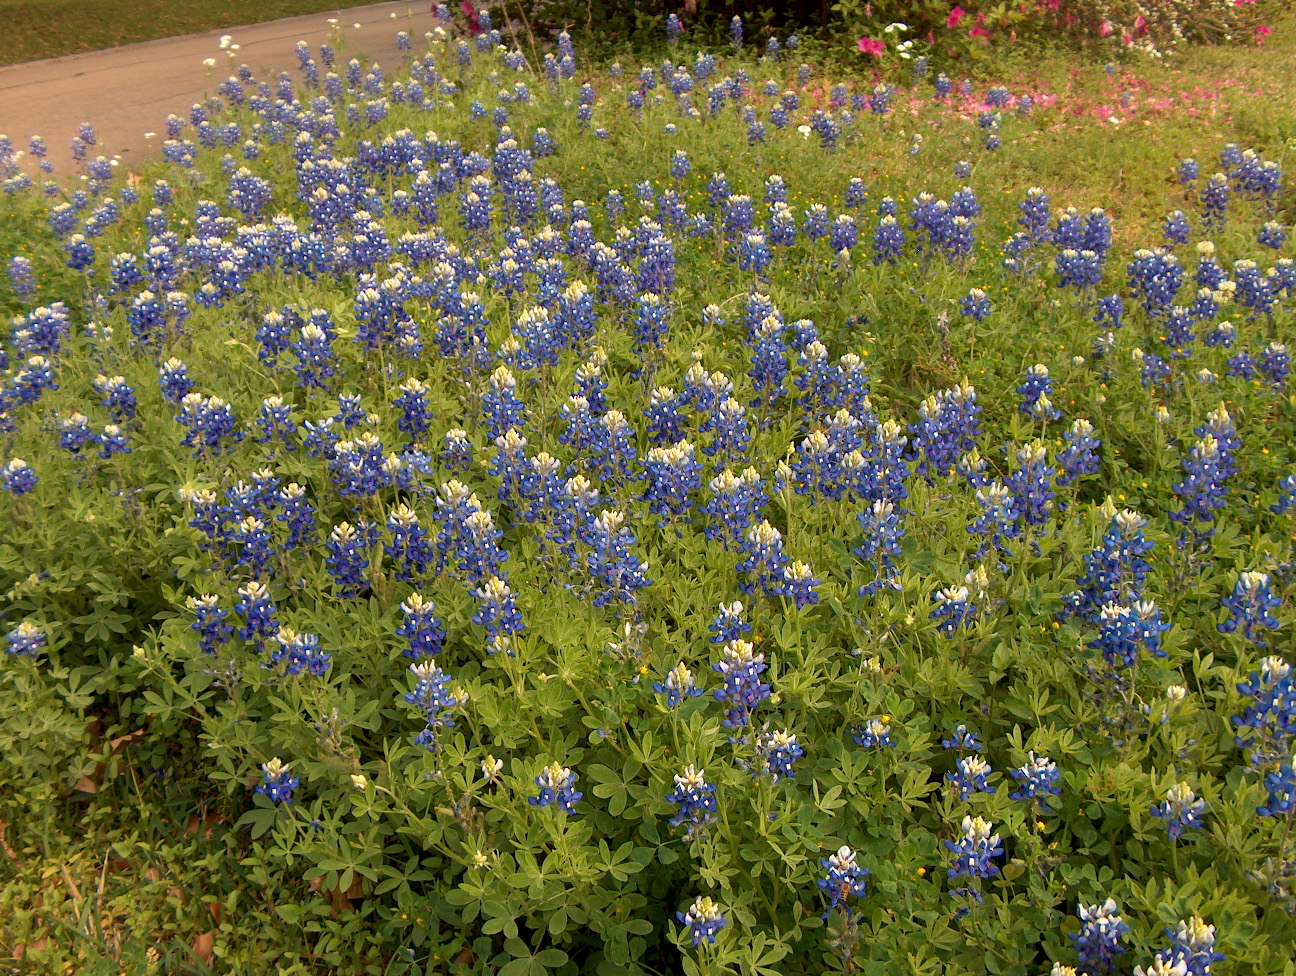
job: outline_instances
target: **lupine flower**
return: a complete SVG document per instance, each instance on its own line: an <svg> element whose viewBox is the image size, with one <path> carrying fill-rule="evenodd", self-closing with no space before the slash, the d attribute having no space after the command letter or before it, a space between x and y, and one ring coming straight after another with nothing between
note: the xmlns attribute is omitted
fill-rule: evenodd
<svg viewBox="0 0 1296 976"><path fill-rule="evenodd" d="M573 788L578 777L571 769L563 767L557 761L542 770L540 775L534 779L539 791L537 795L528 798L528 803L534 806L541 807L556 805L560 811L568 815L575 814L574 805L583 798L583 793Z"/></svg>
<svg viewBox="0 0 1296 976"><path fill-rule="evenodd" d="M1276 630L1281 626L1280 621L1269 612L1282 604L1281 597L1273 593L1269 575L1261 572L1248 571L1240 574L1231 595L1222 599L1221 603L1230 611L1231 617L1217 625L1217 630L1222 633L1235 633L1241 626L1243 635L1258 647L1263 648L1269 645L1260 635L1263 629Z"/></svg>
<svg viewBox="0 0 1296 976"><path fill-rule="evenodd" d="M6 640L6 652L11 655L23 657L36 657L47 645L47 635L39 627L29 620L24 620L8 633Z"/></svg>
<svg viewBox="0 0 1296 976"><path fill-rule="evenodd" d="M959 792L960 800L966 802L973 793L982 792L992 794L996 792L996 788L987 782L987 776L994 773L988 763L976 756L970 756L959 759L955 770L946 774L945 779Z"/></svg>
<svg viewBox="0 0 1296 976"><path fill-rule="evenodd" d="M963 836L957 841L944 841L945 848L956 855L953 863L948 872L948 877L988 878L997 876L1001 870L992 860L1003 855L1004 851L998 834L993 834L994 825L980 817L965 816L962 822Z"/></svg>
<svg viewBox="0 0 1296 976"><path fill-rule="evenodd" d="M798 742L796 735L784 730L769 730L768 725L756 735L753 743L755 756L752 771L754 776L770 775L772 783L777 784L781 779L793 775L793 763L804 755L804 751Z"/></svg>
<svg viewBox="0 0 1296 976"><path fill-rule="evenodd" d="M425 715L426 726L414 739L415 744L423 746L430 752L438 751L438 739L441 729L454 728L455 722L449 715L460 703L460 699L446 690L451 678L430 658L411 665L409 670L418 679L415 688L404 696L404 701Z"/></svg>
<svg viewBox="0 0 1296 976"><path fill-rule="evenodd" d="M274 803L293 803L292 793L299 786L299 779L290 775L288 764L284 764L276 757L261 765L264 776L262 783L255 788L255 792L265 795Z"/></svg>
<svg viewBox="0 0 1296 976"><path fill-rule="evenodd" d="M664 681L653 685L654 693L666 696L666 706L671 709L678 707L685 699L700 696L704 693L703 689L697 688L693 674L681 661L675 668L668 672Z"/></svg>
<svg viewBox="0 0 1296 976"><path fill-rule="evenodd" d="M715 786L705 781L704 772L691 765L673 778L677 788L665 798L668 802L678 804L678 812L668 821L671 827L686 825L686 838L691 839L700 832L704 833L706 827L716 819L717 805L714 795Z"/></svg>
<svg viewBox="0 0 1296 976"><path fill-rule="evenodd" d="M1079 932L1071 934L1069 938L1075 943L1081 965L1079 970L1091 976L1099 976L1115 970L1115 957L1127 951L1120 943L1121 938L1131 930L1119 914L1116 902L1109 898L1101 905L1079 906L1078 913L1081 923Z"/></svg>
<svg viewBox="0 0 1296 976"><path fill-rule="evenodd" d="M826 876L817 881L817 886L829 896L831 902L822 917L825 921L834 909L840 909L848 919L853 918L855 910L850 900L864 898L867 893L867 878L870 872L856 864L856 853L848 846L842 846L831 857L821 860L821 865L827 872Z"/></svg>
<svg viewBox="0 0 1296 976"><path fill-rule="evenodd" d="M727 728L734 729L748 724L753 710L771 696L771 686L761 681L760 675L767 669L764 654L755 654L752 643L740 639L731 641L725 646L723 659L713 665L713 669L722 676L722 687L713 692L716 701L729 704L723 724Z"/></svg>
<svg viewBox="0 0 1296 976"><path fill-rule="evenodd" d="M1019 789L1008 794L1011 800L1034 800L1041 797L1046 807L1048 803L1047 796L1061 795L1061 789L1057 784L1061 779L1061 774L1056 765L1046 757L1038 757L1031 751L1026 762L1023 766L1009 771L1010 775L1021 783Z"/></svg>
<svg viewBox="0 0 1296 976"><path fill-rule="evenodd" d="M1167 929L1166 934L1173 940L1169 958L1184 965L1186 976L1209 976L1213 964L1224 959L1225 955L1214 950L1216 928L1197 916L1187 920L1181 920L1175 929Z"/></svg>
<svg viewBox="0 0 1296 976"><path fill-rule="evenodd" d="M677 912L676 917L680 924L690 931L694 948L698 946L705 937L712 945L716 941L715 936L718 931L726 926L727 922L718 905L710 897L699 896L686 912Z"/></svg>
<svg viewBox="0 0 1296 976"><path fill-rule="evenodd" d="M15 496L20 496L31 492L39 480L35 471L21 458L13 458L0 469L0 488Z"/></svg>
<svg viewBox="0 0 1296 976"><path fill-rule="evenodd" d="M227 621L229 611L219 606L219 597L212 595L205 595L201 597L190 596L187 600L187 606L195 614L195 620L189 627L199 634L199 647L202 652L214 656L220 647L227 642L234 629Z"/></svg>
<svg viewBox="0 0 1296 976"><path fill-rule="evenodd" d="M1206 808L1205 801L1198 798L1193 790L1185 783L1179 782L1169 788L1164 802L1151 808L1152 815L1166 822L1168 837L1173 841L1179 840L1185 828L1201 829L1203 825L1201 818Z"/></svg>
<svg viewBox="0 0 1296 976"><path fill-rule="evenodd" d="M890 720L888 716L877 718L870 718L864 725L863 730L854 735L854 740L857 744L866 748L884 748L895 747L896 743L890 738Z"/></svg>
<svg viewBox="0 0 1296 976"><path fill-rule="evenodd" d="M930 618L938 621L937 629L947 636L952 636L957 629L971 625L975 619L978 607L970 600L968 586L957 586L939 590L934 596L939 605L929 613Z"/></svg>
<svg viewBox="0 0 1296 976"><path fill-rule="evenodd" d="M969 730L966 725L958 724L947 738L942 740L941 744L943 749L958 751L982 752L984 747L977 739L977 734Z"/></svg>

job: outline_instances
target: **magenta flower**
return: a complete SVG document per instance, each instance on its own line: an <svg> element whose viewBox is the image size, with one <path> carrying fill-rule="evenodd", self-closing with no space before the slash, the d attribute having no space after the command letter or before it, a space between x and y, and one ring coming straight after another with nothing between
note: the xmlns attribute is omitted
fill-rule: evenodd
<svg viewBox="0 0 1296 976"><path fill-rule="evenodd" d="M858 47L861 52L867 54L871 54L877 57L881 57L884 53L886 49L885 42L879 39L869 38L860 38L858 41Z"/></svg>

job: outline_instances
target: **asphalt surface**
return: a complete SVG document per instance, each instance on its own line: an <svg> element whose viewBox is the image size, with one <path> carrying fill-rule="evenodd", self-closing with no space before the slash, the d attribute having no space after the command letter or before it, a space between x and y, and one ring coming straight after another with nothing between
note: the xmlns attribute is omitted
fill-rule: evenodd
<svg viewBox="0 0 1296 976"><path fill-rule="evenodd" d="M299 39L307 41L318 64L320 44L332 42L342 65L353 57L383 65L390 73L403 61L395 43L397 31L409 31L416 52L423 46L423 34L435 26L427 0L400 0L178 37L154 40L103 50L0 67L0 134L8 134L16 148L25 149L33 134L45 138L58 180L76 175L69 145L81 122L94 125L98 141L90 156L118 156L124 169L158 156L165 133L164 121L171 112L186 118L192 105L205 100L241 64L247 64L260 80L272 80L285 70L300 84L295 48ZM36 176L36 160L24 156L22 167ZM222 36L229 35L237 50L221 49ZM215 59L214 67L203 64L209 58Z"/></svg>

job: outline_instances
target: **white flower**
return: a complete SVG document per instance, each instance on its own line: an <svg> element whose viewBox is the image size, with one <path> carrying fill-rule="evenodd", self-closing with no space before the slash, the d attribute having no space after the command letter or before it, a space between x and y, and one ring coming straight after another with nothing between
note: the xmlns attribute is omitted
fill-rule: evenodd
<svg viewBox="0 0 1296 976"><path fill-rule="evenodd" d="M353 774L349 777L354 788L359 791L364 791L368 785L366 777L362 774Z"/></svg>
<svg viewBox="0 0 1296 976"><path fill-rule="evenodd" d="M222 51L229 47L232 40L232 36L227 34L221 36L219 40L219 46Z"/></svg>
<svg viewBox="0 0 1296 976"><path fill-rule="evenodd" d="M808 139L812 131L809 125L802 124L804 125L799 126L797 130L803 137Z"/></svg>
<svg viewBox="0 0 1296 976"><path fill-rule="evenodd" d="M472 867L479 869L485 869L489 864L489 857L480 850L476 850L472 856Z"/></svg>
<svg viewBox="0 0 1296 976"><path fill-rule="evenodd" d="M215 59L210 57L203 60L203 65L207 67L213 67L216 63Z"/></svg>

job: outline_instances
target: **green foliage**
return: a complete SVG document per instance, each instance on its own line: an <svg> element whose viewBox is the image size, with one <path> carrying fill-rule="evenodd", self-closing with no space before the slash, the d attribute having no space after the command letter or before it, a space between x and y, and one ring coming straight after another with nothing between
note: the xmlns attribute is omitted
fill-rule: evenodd
<svg viewBox="0 0 1296 976"><path fill-rule="evenodd" d="M1239 571L1268 570L1282 599L1277 652L1291 630L1291 516L1274 513L1278 479L1292 471L1292 398L1227 372L1228 349L1197 347L1168 390L1143 385L1133 349L1161 349L1160 327L1133 310L1111 353L1095 357L1092 297L1060 289L1043 255L1020 275L1002 270L999 244L1017 229L1020 171L1059 178L1054 205L1104 202L1100 177L1127 164L1102 127L1057 137L1068 105L1002 119L1003 155L979 154L970 180L984 205L973 251L961 261L911 254L896 267L867 261L872 214L857 212L863 238L849 260L804 237L779 253L766 279L739 267L720 235L678 242L671 329L660 349L639 353L624 311L602 304L594 338L547 367L518 371L529 445L593 476L638 537L630 549L654 581L632 601L597 606L586 562L571 563L481 462L494 456L480 404L489 373L437 354L433 336L444 315L425 294L405 299L427 347L415 358L355 343L358 270L309 276L264 269L149 355L132 341L127 297L108 294L107 256L147 248L148 191L95 244L100 259L88 275L71 272L33 197L9 199L0 244L33 258L40 302L68 301L75 326L59 361L58 388L14 411L3 457L23 456L41 478L30 494L1 496L0 585L9 629L29 620L49 637L38 658L7 657L0 692L0 820L10 827L1 907L10 919L5 951L32 970L173 971L784 974L810 971L1030 974L1074 957L1075 908L1115 898L1131 928L1126 969L1147 964L1177 921L1197 914L1217 926L1222 973L1292 973L1293 920L1257 879L1291 848L1280 819L1255 816L1267 794L1233 738L1240 683L1259 667L1260 648L1216 628ZM1036 440L1056 460L1066 427L1021 412L1015 391L1027 366L1046 362L1065 423L1088 418L1103 441L1100 471L1060 488L1049 522L983 558L967 528L981 509L958 476L911 477L895 585L861 597L874 574L859 557L861 499L805 496L773 479L825 417L806 417L790 381L776 404L758 404L742 310L753 292L765 293L789 323L811 317L826 347L867 362L876 418L913 423L925 398L966 378L977 387L991 476L1007 476L1017 447ZM947 175L981 135L971 122L915 93L917 120L860 117L830 154L794 125L752 145L734 114L689 120L665 98L636 119L622 108L629 82L596 80L595 137L572 117L580 78L551 86L527 76L536 100L509 104L509 125L527 144L543 124L560 147L534 169L591 206L600 240L616 238L602 205L609 188L674 187L692 212L707 210L706 177L718 169L759 202L768 174L783 176L797 217L814 201L840 214L849 177L870 182L870 204L958 188ZM265 577L282 627L317 636L331 663L322 675L290 671L246 639L203 653L190 600L210 594L231 611L252 574L193 524L195 492L223 494L262 468L308 488L321 527L386 519L405 503L435 532L437 488L458 477L492 514L525 623L508 653L490 653L474 590L454 568L402 582L395 559L375 545L358 595L336 584L321 543L288 552L282 523ZM643 412L655 385L679 386L694 362L730 378L752 421L749 459L772 489L764 514L821 581L817 606L740 588L739 556L704 534L711 516L658 519L641 484L607 476L561 438L561 410L587 362L604 362L608 404L631 419L640 457L650 449ZM266 396L282 396L299 422L332 416L338 393L361 396L370 431L393 453L407 441L394 403L407 377L424 379L431 416L426 483L347 496L324 459L259 445L251 421ZM1173 625L1123 688L1104 687L1091 624L1058 614L1117 508L1148 515L1153 565L1146 591ZM772 694L746 728L731 728L711 693L670 708L652 687L682 660L710 693L721 657L707 630L719 604L742 598ZM403 128L490 155L497 131L464 107L497 97L490 52L426 110L393 101L381 126L348 126L332 151L340 160ZM1223 400L1246 448L1212 536L1180 543L1175 487L1194 431ZM1163 210L1194 205L1186 190L1160 182L1183 154L1218 150L1191 122L1167 122L1169 147L1148 141L1113 215L1131 245L1155 238ZM268 309L326 309L339 328L332 388L300 388L286 352L274 367L257 355L256 330ZM416 592L437 605L452 722L421 744L400 605ZM195 458L158 387L157 364L181 357L200 392L228 400L247 435L229 450ZM57 447L58 422L78 409L107 422L92 380L100 373L125 376L140 400L127 455L74 457ZM1006 850L965 916L947 873L964 816L993 821ZM229 189L220 148L199 152L195 169L159 164L143 179L168 178L184 220ZM957 758L940 744L961 723L980 734L995 790L961 798L946 780ZM310 227L289 144L265 141L253 168L273 183L273 212ZM847 844L871 873L855 917L825 910L823 859ZM692 836L670 826L676 777L691 765L715 787L716 819ZM986 577L971 626L946 633L931 616L934 594L981 568ZM480 278L489 348L503 353L535 295L509 294ZM1207 802L1204 828L1174 843L1150 810L1183 781ZM1048 802L1011 800L1008 770L1049 755L1061 770L1061 795ZM794 733L806 752L788 777L762 775L754 736L766 726ZM1253 255L1261 205L1241 202L1214 241L1225 262ZM459 193L441 198L444 236L486 269L504 244L502 226L475 240L454 223ZM714 943L697 948L675 917L706 893L727 918ZM1269 318L1251 323L1233 306L1244 342L1295 341L1289 295ZM748 71L751 92L798 87L790 64L733 58L724 72ZM530 802L553 765L577 774L575 814ZM478 460L464 473L435 458L449 429L466 428ZM254 790L277 758L301 781L290 805ZM995 309L980 325L958 313L970 286L986 288ZM366 175L387 208L412 174ZM866 748L855 736L873 719L889 726L894 747ZM392 243L419 224L386 208L381 218ZM673 150L686 149L694 173L676 182L665 176ZM247 105L224 114L250 136L262 122ZM701 448L712 436L693 415L684 434ZM1130 248L1118 243L1107 274L1119 280ZM4 286L2 301L15 316L30 308ZM907 155L915 124L927 135L918 156ZM705 322L699 310L714 302L728 322ZM569 255L570 279L594 277Z"/></svg>

